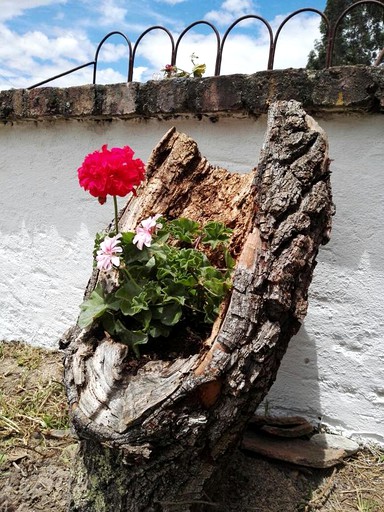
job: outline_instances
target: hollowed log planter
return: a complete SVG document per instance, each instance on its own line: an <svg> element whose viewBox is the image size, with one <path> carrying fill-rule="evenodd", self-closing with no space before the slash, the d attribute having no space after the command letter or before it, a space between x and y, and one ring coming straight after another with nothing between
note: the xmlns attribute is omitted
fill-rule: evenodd
<svg viewBox="0 0 384 512"><path fill-rule="evenodd" d="M266 136L258 167L248 174L240 175L212 166L200 154L194 141L172 128L153 151L147 166L147 183L136 197L130 199L120 218L120 231L132 230L141 219L158 212L169 218L184 216L198 221L219 220L234 229L233 247L237 260L230 299L199 352L191 355L148 361L134 375L126 370L133 356L126 346L108 338L96 339L92 330L84 331L75 326L66 334L65 381L74 427L81 440L71 491L70 511L142 511L195 510L220 466L238 443L245 426L273 382L290 338L298 331L307 309L307 294L320 244L328 242L333 208L331 194L327 139L321 128L305 113L296 101L274 103L270 108ZM86 291L88 295L101 277L94 271Z"/></svg>

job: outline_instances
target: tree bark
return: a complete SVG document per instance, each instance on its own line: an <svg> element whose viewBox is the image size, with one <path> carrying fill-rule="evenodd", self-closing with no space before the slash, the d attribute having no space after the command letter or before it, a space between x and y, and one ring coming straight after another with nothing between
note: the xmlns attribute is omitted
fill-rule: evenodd
<svg viewBox="0 0 384 512"><path fill-rule="evenodd" d="M171 129L154 150L147 166L147 184L137 197L130 200L120 218L121 230L133 229L139 220L150 214L159 213L171 218L184 216L200 221L221 220L234 229L233 248L237 261L231 296L199 353L162 360L149 361L134 375L126 371L130 358L127 347L108 338L96 339L94 330L82 331L75 326L66 334L65 381L74 426L81 440L71 491L70 511L194 511L206 501L204 493L224 459L237 445L248 421L274 381L281 360L291 337L298 331L307 309L307 294L320 244L328 242L333 210L331 194L327 139L325 133L296 101L274 103L270 108L266 136L258 167L248 174L241 175L211 166L200 154L195 143L190 138ZM107 279L94 271L85 294L90 293L99 279Z"/></svg>

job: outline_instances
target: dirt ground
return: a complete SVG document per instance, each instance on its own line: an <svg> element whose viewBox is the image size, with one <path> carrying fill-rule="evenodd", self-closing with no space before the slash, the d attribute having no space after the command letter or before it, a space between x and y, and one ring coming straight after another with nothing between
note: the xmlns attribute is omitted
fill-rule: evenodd
<svg viewBox="0 0 384 512"><path fill-rule="evenodd" d="M77 447L76 439L70 434L65 399L61 383L61 353L47 352L16 343L0 343L0 512L63 512L67 510L71 469ZM384 452L370 446L337 467L327 470L315 470L268 460L248 453L236 452L215 494L206 497L206 510L225 512L313 512L384 512ZM175 511L182 512L179 506Z"/></svg>

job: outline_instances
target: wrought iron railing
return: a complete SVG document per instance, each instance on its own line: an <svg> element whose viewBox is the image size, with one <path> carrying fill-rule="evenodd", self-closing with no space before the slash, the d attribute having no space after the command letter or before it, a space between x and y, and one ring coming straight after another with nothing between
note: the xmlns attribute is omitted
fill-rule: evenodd
<svg viewBox="0 0 384 512"><path fill-rule="evenodd" d="M179 46L185 35L193 28L199 25L205 25L211 28L216 37L216 55L214 76L220 75L221 71L222 58L227 38L232 31L237 25L245 20L253 19L262 22L268 31L269 37L269 49L267 65L266 69L270 70L274 69L275 54L280 34L285 25L294 17L300 14L308 12L317 14L321 17L326 27L326 36L327 46L325 64L325 68L330 68L332 64L336 34L340 27L344 18L353 10L362 5L376 5L384 8L384 2L381 0L362 0L355 3L344 10L332 27L327 16L319 10L314 8L304 8L294 11L283 20L274 34L271 26L267 20L260 16L251 14L240 17L230 25L224 34L221 38L217 28L210 22L203 20L194 22L185 28L181 33L176 40L168 29L162 26L156 25L145 30L138 38L134 45L125 34L119 31L114 31L107 34L100 42L96 50L94 60L32 85L27 89L32 89L41 86L57 79L75 72L86 67L93 67L93 78L92 83L96 84L98 60L100 51L105 42L112 36L117 35L122 37L125 41L127 45L127 53L128 67L127 82L133 81L133 74L137 50L143 38L150 32L157 30L163 31L168 35L171 46L171 52L169 62L172 66L176 65ZM384 59L384 48L373 65L378 66Z"/></svg>

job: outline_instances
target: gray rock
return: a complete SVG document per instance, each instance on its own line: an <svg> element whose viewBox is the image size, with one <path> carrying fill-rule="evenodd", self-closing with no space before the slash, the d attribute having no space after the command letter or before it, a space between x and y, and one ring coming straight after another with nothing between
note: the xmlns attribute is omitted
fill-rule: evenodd
<svg viewBox="0 0 384 512"><path fill-rule="evenodd" d="M342 462L347 455L343 449L325 448L308 440L294 439L286 439L271 437L246 430L241 447L246 450L271 458L303 466L315 468L328 468L336 465Z"/></svg>
<svg viewBox="0 0 384 512"><path fill-rule="evenodd" d="M340 449L344 450L348 456L357 453L359 449L359 444L351 440L340 435L331 434L325 433L320 433L312 436L310 442L314 444L323 448L327 448Z"/></svg>

